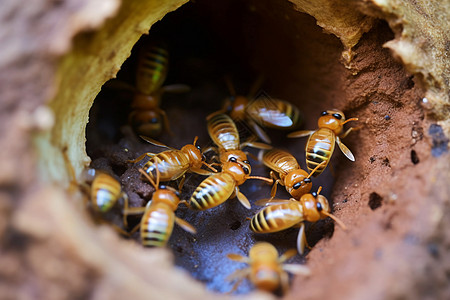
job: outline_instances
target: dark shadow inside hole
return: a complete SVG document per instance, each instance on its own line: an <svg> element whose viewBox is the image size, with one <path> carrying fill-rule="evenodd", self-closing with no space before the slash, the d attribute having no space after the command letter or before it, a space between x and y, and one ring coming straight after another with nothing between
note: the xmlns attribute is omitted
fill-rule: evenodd
<svg viewBox="0 0 450 300"><path fill-rule="evenodd" d="M217 6L205 1L197 1L195 5L191 3L168 15L163 20L152 27L152 31L159 28L168 39L171 58L167 84L186 83L192 88L189 93L164 97L160 106L167 112L174 135L162 134L157 140L178 149L193 140L194 136L199 136L199 144L203 149L211 145L205 125L205 117L221 107L222 100L230 94L223 80L225 74L231 74L236 91L245 95L258 74L264 72L269 75L263 88L270 94L298 105L305 114L305 129L314 129L321 110L329 108L330 102L302 101L306 99L321 99L322 86L334 83L334 77L322 76L317 80L315 71L321 65L341 67L336 59L340 57L341 45L337 39L323 33L312 17L288 10L291 6L285 7L293 21L275 23L276 16L263 17L247 11L240 1L234 1L229 13L240 12L242 18L230 25L229 18L223 16L211 18L212 13L220 14ZM198 233L195 237L176 225L168 244L175 256L176 265L189 270L194 278L205 283L212 290L226 292L231 289L231 284L224 279L239 267L225 256L229 253L247 254L253 244L260 240L266 240L275 245L280 254L291 248L295 248L298 228L291 228L285 231L258 235L249 231L247 217L251 217L261 209L252 202L270 196L270 186L256 181L249 181L240 186L241 193L245 194L253 205L249 212L233 198L213 209L201 212L178 208L176 215L196 227ZM95 101L88 127L88 153L94 161L106 156L131 195L130 204L143 207L151 196L146 190L137 170L138 166L128 163L126 171L119 167L124 161L134 159L145 152L160 152L166 150L146 144L127 126L130 109L130 95L123 92L114 92L105 88ZM287 139L284 131L268 130L274 146L291 152L303 168L305 163L304 145L307 139ZM309 243L313 247L323 236L330 238L333 234L335 225L330 219L316 223L306 234ZM314 179L314 190L323 185L322 194L329 198L333 185L332 173L328 168L321 176ZM187 199L204 178L194 175L187 177L183 190L183 199ZM125 63L117 78L127 82L133 83L133 51L129 62ZM251 158L253 175L268 177L268 170ZM282 199L290 198L283 187L278 189L277 196ZM253 289L249 283L239 287L237 293L247 292ZM293 39L293 35L280 33L298 29L301 38ZM139 222L139 217L130 217L130 228ZM304 259L298 254L291 262L298 263ZM138 241L139 232L132 237ZM299 27L290 26L294 21ZM140 164L145 164L146 158Z"/></svg>
<svg viewBox="0 0 450 300"><path fill-rule="evenodd" d="M383 198L378 194L374 192L372 192L369 197L369 201L368 204L371 209L374 210L382 206L382 204Z"/></svg>
<svg viewBox="0 0 450 300"><path fill-rule="evenodd" d="M230 224L230 229L234 231L235 230L239 229L241 225L241 222L240 221L236 221Z"/></svg>
<svg viewBox="0 0 450 300"><path fill-rule="evenodd" d="M418 164L419 162L419 158L415 150L411 150L411 160L414 165Z"/></svg>

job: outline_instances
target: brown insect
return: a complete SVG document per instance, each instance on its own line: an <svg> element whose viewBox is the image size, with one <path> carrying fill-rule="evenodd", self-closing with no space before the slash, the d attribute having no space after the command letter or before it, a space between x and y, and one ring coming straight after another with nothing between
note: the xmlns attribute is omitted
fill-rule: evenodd
<svg viewBox="0 0 450 300"><path fill-rule="evenodd" d="M186 204L186 200L180 200L178 191L168 186L159 185L159 175L158 168L156 168L156 183L144 170L139 169L142 175L152 184L155 189L151 199L147 204L145 208L132 208L128 210L128 214L144 213L139 224L134 227L130 233L130 236L140 228L141 243L145 246L152 247L162 247L166 245L171 236L175 222L176 223L185 230L191 233L195 234L196 230L192 225L175 215L175 212L181 202Z"/></svg>
<svg viewBox="0 0 450 300"><path fill-rule="evenodd" d="M121 185L117 179L103 171L101 171L94 169L88 169L83 171L83 175L84 181L79 184L76 179L75 172L67 154L67 149L63 149L63 156L67 166L71 180L71 189L78 187L89 197L85 198L86 206L91 208L96 221L107 223L113 227L117 231L122 234L127 235L127 233L122 229L114 224L109 224L109 222L102 220L101 215L106 213L112 209L118 202L122 198L124 202L124 209L128 209L128 195L122 190ZM123 223L126 228L128 226L126 213L123 213Z"/></svg>
<svg viewBox="0 0 450 300"><path fill-rule="evenodd" d="M169 64L169 53L165 44L161 42L151 42L143 45L138 54L135 77L135 86L118 80L112 81L107 85L108 87L133 92L133 99L131 105L132 110L129 115L129 123L137 134L152 137L158 137L164 129L170 134L172 134L169 121L165 111L160 108L161 104L161 99L164 93L184 93L189 92L190 87L183 84L175 84L162 86L167 76Z"/></svg>
<svg viewBox="0 0 450 300"><path fill-rule="evenodd" d="M262 82L263 78L262 76L255 81L251 88L248 97L237 95L230 79L227 76L226 80L231 96L227 98L222 109L209 115L207 119L211 118L217 114L225 113L231 116L232 119L238 121L244 121L260 139L266 143L272 143L269 137L262 127L278 129L293 129L299 125L302 121L300 112L297 107L286 101L269 97L265 94L261 94L257 98L253 99Z"/></svg>
<svg viewBox="0 0 450 300"><path fill-rule="evenodd" d="M293 155L286 151L278 149L272 149L263 154L262 160L265 166L271 169L270 176L275 181L271 191L271 198L273 199L276 194L278 184L285 186L286 190L293 198L298 199L303 195L310 192L312 185L310 177L318 168L322 166L325 162L320 164L309 174L300 167L296 159Z"/></svg>
<svg viewBox="0 0 450 300"><path fill-rule="evenodd" d="M255 142L250 140L241 144L240 141L240 137L236 126L231 117L225 114L217 114L208 119L207 124L208 132L212 140L217 146L219 154L220 163L223 164L227 162L232 157L236 158L238 161L247 162L247 154L241 150L244 146L249 146L261 149L270 149L272 146L262 143ZM212 150L216 150L212 147L211 147L204 151L206 152Z"/></svg>
<svg viewBox="0 0 450 300"><path fill-rule="evenodd" d="M249 179L257 179L272 183L273 181L270 179L258 176L250 176L251 172L251 167L248 161L241 161L232 155L228 161L222 164L222 171L212 175L203 180L195 190L189 201L191 208L198 210L206 210L218 206L224 202L234 194L243 206L250 210L251 206L246 196L239 191L239 186Z"/></svg>
<svg viewBox="0 0 450 300"><path fill-rule="evenodd" d="M172 93L185 93L191 89L186 85L178 84L162 86L166 78L168 72L169 58L169 54L165 46L161 44L147 44L140 50L137 61L136 80L136 91L131 105L132 111L129 116L129 120L135 131L139 134L154 137L158 136L164 128L171 134L169 121L165 111L160 108L161 100L162 95L167 92Z"/></svg>
<svg viewBox="0 0 450 300"><path fill-rule="evenodd" d="M335 109L322 112L318 122L318 130L307 130L297 131L289 134L288 137L292 138L299 137L309 136L306 146L306 161L307 167L314 177L322 173L328 164L333 153L336 142L346 157L352 161L356 160L355 159L351 151L341 142L341 138L346 137L354 128L350 128L343 134L343 125L350 121L357 121L359 118L351 118L345 121L345 115L340 111Z"/></svg>
<svg viewBox="0 0 450 300"><path fill-rule="evenodd" d="M202 152L200 147L196 144L198 137L196 136L193 143L183 146L180 150L167 146L164 144L145 136L141 136L142 139L154 145L162 147L170 149L156 154L154 153L145 153L134 160L128 162L137 163L147 156L151 158L144 164L143 169L153 180L156 180L156 171L160 172L160 181L169 181L176 180L181 177L180 189L184 181L184 176L186 172L191 172L202 175L211 175L212 172L200 168L203 166L210 168L214 172L218 172L212 166L205 162L205 157Z"/></svg>
<svg viewBox="0 0 450 300"><path fill-rule="evenodd" d="M297 240L297 249L300 254L304 254L304 249L307 244L305 233L305 228L304 221L312 222L316 222L327 217L331 218L345 230L345 225L336 217L332 215L330 207L327 198L319 194L322 188L320 186L317 192L304 194L299 201L292 198L289 200L279 200L263 199L256 202L257 205L262 205L269 204L252 217L250 225L250 229L256 233L270 233L277 232L295 226L299 226L300 228Z"/></svg>
<svg viewBox="0 0 450 300"><path fill-rule="evenodd" d="M293 249L289 250L282 255L278 257L278 251L272 244L265 242L259 242L252 246L249 252L249 258L238 254L228 254L227 257L232 260L249 264L247 268L238 270L231 274L227 279L231 281L237 280L230 292L235 291L244 278L248 278L253 285L262 290L269 292L274 292L281 286L283 294L287 291L289 286L289 280L288 273L304 275L310 275L310 269L306 266L295 264L286 264L285 261L297 254L297 250Z"/></svg>

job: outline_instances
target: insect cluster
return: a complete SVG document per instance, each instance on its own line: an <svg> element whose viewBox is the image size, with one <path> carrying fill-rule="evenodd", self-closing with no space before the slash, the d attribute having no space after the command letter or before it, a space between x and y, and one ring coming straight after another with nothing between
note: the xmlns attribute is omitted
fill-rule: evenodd
<svg viewBox="0 0 450 300"><path fill-rule="evenodd" d="M266 242L256 243L249 251L248 258L237 254L227 254L231 260L247 263L249 267L235 272L227 278L232 281L237 281L232 290L233 292L244 278L248 278L257 288L268 291L288 290L288 273L308 275L310 271L306 266L283 263L298 253L302 254L308 245L305 232L305 221L314 223L329 216L345 229L345 225L331 213L331 208L326 197L320 194L322 187L312 192L312 180L323 172L330 160L336 142L344 155L353 161L354 157L349 149L340 140L349 134L352 128L343 133L343 125L357 118L346 119L340 110L325 111L319 118L317 130L291 132L288 137L309 137L306 147L306 165L309 172L303 170L297 160L291 153L271 146L271 139L263 128L293 130L301 124L301 115L299 109L287 101L272 98L264 94L256 96L256 92L262 81L262 77L256 81L247 97L237 95L230 79L226 79L231 96L225 101L223 108L206 116L206 126L213 145L203 150L197 145L197 139L178 150L155 140L163 131L172 134L166 113L160 108L162 94L166 92L189 92L189 87L183 84L163 86L168 70L168 52L162 45L146 45L138 55L135 87L121 85L133 93L129 122L135 133L148 143L168 149L157 153L147 152L128 162L131 167L138 168L142 180L151 184L155 190L145 207L128 207L128 196L120 189L120 183L113 177L97 170L90 186L90 206L98 217L116 205L119 199L123 198L123 228L116 228L122 235L129 236L140 230L141 244L156 247L165 246L170 239L175 223L190 233L195 234L197 224L191 224L175 215L176 210L181 203L194 212L207 210L220 205L231 198L236 198L245 208L250 209L253 204L239 189L249 179L261 180L273 186L267 198L252 202L264 207L252 217L242 216L243 220L249 219L249 229L258 234L274 233L293 227L298 227L297 250L292 249L280 256L274 246ZM194 190L188 200L180 199L188 172L205 177ZM254 176L248 156L264 164L269 170L268 177ZM291 199L276 198L278 184L284 186ZM139 223L130 229L126 218L131 215L142 215ZM238 126L243 122L251 133L242 142ZM248 146L259 150L258 158L244 150Z"/></svg>

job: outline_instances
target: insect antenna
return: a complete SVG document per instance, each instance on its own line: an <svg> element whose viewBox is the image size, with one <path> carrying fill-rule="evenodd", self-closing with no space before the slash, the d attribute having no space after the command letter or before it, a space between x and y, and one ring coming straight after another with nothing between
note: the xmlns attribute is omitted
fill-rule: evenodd
<svg viewBox="0 0 450 300"><path fill-rule="evenodd" d="M305 179L309 179L312 175L313 174L314 174L319 167L326 163L326 161L323 161L313 169ZM319 192L316 193L319 194Z"/></svg>
<svg viewBox="0 0 450 300"><path fill-rule="evenodd" d="M329 217L335 221L343 230L347 230L347 228L345 224L338 218L332 214L327 212L328 211L322 210L321 209L320 213L325 215ZM322 187L321 185L318 189L317 194L318 195L319 195L322 189Z"/></svg>
<svg viewBox="0 0 450 300"><path fill-rule="evenodd" d="M316 197L319 195L322 190L322 186L319 186L319 187L316 193Z"/></svg>
<svg viewBox="0 0 450 300"><path fill-rule="evenodd" d="M348 122L353 121L358 121L358 118L354 117L356 118L352 118L348 119L341 124L342 125L343 125Z"/></svg>
<svg viewBox="0 0 450 300"><path fill-rule="evenodd" d="M250 176L246 178L249 179L257 179L265 181L271 184L273 183L273 179L271 179L259 176Z"/></svg>
<svg viewBox="0 0 450 300"><path fill-rule="evenodd" d="M323 210L323 211L319 212L329 217L335 221L343 230L347 230L347 228L345 224L338 218L332 214L327 212Z"/></svg>

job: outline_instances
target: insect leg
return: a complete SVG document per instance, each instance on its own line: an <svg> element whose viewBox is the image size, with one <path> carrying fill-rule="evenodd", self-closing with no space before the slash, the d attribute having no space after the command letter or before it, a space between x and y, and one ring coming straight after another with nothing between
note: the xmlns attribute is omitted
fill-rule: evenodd
<svg viewBox="0 0 450 300"><path fill-rule="evenodd" d="M127 160L128 163L136 163L143 159L144 157L149 156L147 157L152 157L156 155L157 154L148 152L146 153L145 153L140 156L134 160Z"/></svg>
<svg viewBox="0 0 450 300"><path fill-rule="evenodd" d="M275 197L277 189L277 185L280 184L280 185L284 185L283 183L276 175L273 171L270 171L270 176L274 181L274 183L271 190L271 200Z"/></svg>
<svg viewBox="0 0 450 300"><path fill-rule="evenodd" d="M182 191L181 190L184 184L186 177L186 176L187 175L183 174L179 184L178 187L178 191Z"/></svg>
<svg viewBox="0 0 450 300"><path fill-rule="evenodd" d="M285 253L280 256L278 261L281 263L282 263L289 259L290 258L295 256L296 254L297 256L297 250L295 249L290 249L285 252Z"/></svg>
<svg viewBox="0 0 450 300"><path fill-rule="evenodd" d="M241 284L244 279L250 275L250 271L251 269L247 267L247 268L239 270L237 270L227 277L227 280L231 282L235 280L237 280L233 287L228 293L229 294L230 294L237 290L238 286Z"/></svg>

